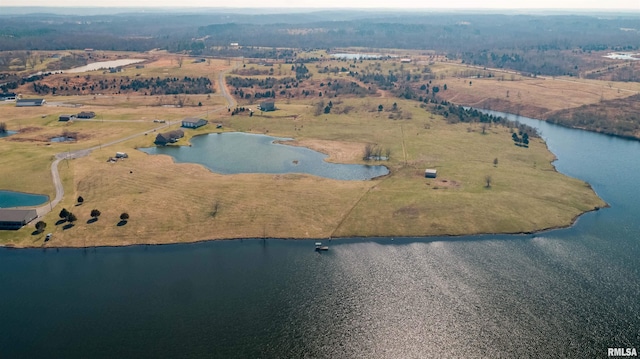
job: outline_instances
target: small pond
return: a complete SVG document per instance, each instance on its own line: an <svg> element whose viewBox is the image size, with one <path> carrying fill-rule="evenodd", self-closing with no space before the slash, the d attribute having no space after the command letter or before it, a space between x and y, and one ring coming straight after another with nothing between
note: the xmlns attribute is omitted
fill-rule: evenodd
<svg viewBox="0 0 640 359"><path fill-rule="evenodd" d="M289 173L303 173L340 180L367 180L388 174L388 170L385 166L375 165L340 164L325 162L326 155L306 148L274 143L274 141L285 141L290 139L244 133L232 132L226 133L197 136L191 139L192 146L174 146L141 148L140 150L149 154L164 154L172 156L176 162L191 163L197 163L205 166L214 172L223 174L260 173L280 174Z"/></svg>
<svg viewBox="0 0 640 359"><path fill-rule="evenodd" d="M48 196L44 195L32 194L12 191L0 190L0 208L22 207L42 205L48 201Z"/></svg>
<svg viewBox="0 0 640 359"><path fill-rule="evenodd" d="M0 138L2 138L10 136L17 133L17 131L6 131L4 132L0 132Z"/></svg>
<svg viewBox="0 0 640 359"><path fill-rule="evenodd" d="M50 138L50 142L71 142L76 141L76 139L72 137L58 136L56 137Z"/></svg>

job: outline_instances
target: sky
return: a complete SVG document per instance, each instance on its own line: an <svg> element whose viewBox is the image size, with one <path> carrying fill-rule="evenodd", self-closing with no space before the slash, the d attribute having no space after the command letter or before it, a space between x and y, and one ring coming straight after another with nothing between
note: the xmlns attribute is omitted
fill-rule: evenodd
<svg viewBox="0 0 640 359"><path fill-rule="evenodd" d="M351 8L410 9L551 9L606 10L631 10L635 12L640 11L640 0L499 0L395 0L391 1L361 0L294 0L236 0L232 1L210 0L183 0L179 1L171 0L110 0L103 2L91 2L93 6L100 7L178 7L241 8ZM18 2L7 0L0 0L0 6L16 6L69 7L88 7L89 2L85 0L22 0Z"/></svg>

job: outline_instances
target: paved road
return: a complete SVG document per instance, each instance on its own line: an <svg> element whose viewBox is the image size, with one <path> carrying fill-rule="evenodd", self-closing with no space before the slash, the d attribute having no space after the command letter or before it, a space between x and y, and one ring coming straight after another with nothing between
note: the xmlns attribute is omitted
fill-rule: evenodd
<svg viewBox="0 0 640 359"><path fill-rule="evenodd" d="M55 198L48 203L39 207L35 208L38 214L38 218L42 217L52 211L59 203L63 199L64 193L64 189L59 175L58 166L61 161L66 160L70 160L87 156L94 150L120 143L137 137L149 134L168 127L179 122L178 120L173 122L168 122L158 127L139 133L134 134L126 137L86 149L82 149L74 151L62 152L55 155L55 159L51 166L51 171L56 193ZM224 78L227 72L231 71L231 69L219 73L219 85L221 93L225 98L227 102L227 108L235 107L235 101L228 91L225 84ZM218 111L225 110L223 106L213 111Z"/></svg>

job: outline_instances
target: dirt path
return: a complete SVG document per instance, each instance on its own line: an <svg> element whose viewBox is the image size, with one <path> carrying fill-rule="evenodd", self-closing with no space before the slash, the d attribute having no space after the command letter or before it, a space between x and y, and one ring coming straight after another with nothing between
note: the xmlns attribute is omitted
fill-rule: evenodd
<svg viewBox="0 0 640 359"><path fill-rule="evenodd" d="M66 160L70 160L87 156L94 150L109 146L152 133L180 122L180 121L169 122L160 126L116 140L103 144L85 149L68 152L62 152L55 155L55 159L51 165L51 171L56 194L54 199L46 204L35 208L39 218L40 218L52 211L64 197L64 188L59 173L58 166L61 161ZM235 101L229 93L224 82L225 75L233 69L220 72L219 77L221 94L226 98L227 106L229 108L235 105ZM213 111L220 111L225 108L221 107Z"/></svg>

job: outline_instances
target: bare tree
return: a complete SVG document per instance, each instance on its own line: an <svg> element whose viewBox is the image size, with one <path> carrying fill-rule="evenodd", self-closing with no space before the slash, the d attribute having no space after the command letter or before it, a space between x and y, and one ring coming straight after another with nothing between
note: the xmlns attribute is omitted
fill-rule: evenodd
<svg viewBox="0 0 640 359"><path fill-rule="evenodd" d="M486 188L490 188L491 186L492 181L492 177L490 175L486 175L488 176L485 176L485 186Z"/></svg>
<svg viewBox="0 0 640 359"><path fill-rule="evenodd" d="M181 56L180 55L177 59L177 61L179 68L181 68L183 64L184 58Z"/></svg>

